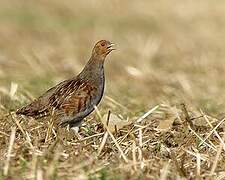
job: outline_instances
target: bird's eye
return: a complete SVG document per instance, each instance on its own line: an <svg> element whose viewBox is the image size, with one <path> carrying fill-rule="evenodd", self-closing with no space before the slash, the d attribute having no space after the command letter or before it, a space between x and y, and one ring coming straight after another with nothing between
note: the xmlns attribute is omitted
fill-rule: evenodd
<svg viewBox="0 0 225 180"><path fill-rule="evenodd" d="M105 47L105 43L101 43L102 48L104 45Z"/></svg>

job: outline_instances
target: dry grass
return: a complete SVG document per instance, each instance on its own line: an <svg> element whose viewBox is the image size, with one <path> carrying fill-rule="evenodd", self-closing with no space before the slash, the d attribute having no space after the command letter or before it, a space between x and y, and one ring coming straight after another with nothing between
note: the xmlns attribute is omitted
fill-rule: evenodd
<svg viewBox="0 0 225 180"><path fill-rule="evenodd" d="M181 1L177 0L167 1L117 1L75 1L69 0L29 1L2 0L0 8L0 160L0 179L162 179L225 179L224 111L225 100L225 65L224 61L225 53L225 3L206 0L194 1ZM91 47L98 39L108 39L117 44L117 51L111 54L105 65L107 78L106 95L97 111L84 121L78 135L64 128L56 128L50 119L36 120L15 116L14 110L30 101L54 84L79 72L89 57ZM106 127L102 122L110 109L111 113ZM121 128L119 120L128 125ZM112 130L111 123L116 127Z"/></svg>

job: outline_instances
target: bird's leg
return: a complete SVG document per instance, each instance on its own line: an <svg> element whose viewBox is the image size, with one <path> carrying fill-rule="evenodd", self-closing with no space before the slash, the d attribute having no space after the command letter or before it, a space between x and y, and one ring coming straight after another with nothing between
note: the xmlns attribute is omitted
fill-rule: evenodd
<svg viewBox="0 0 225 180"><path fill-rule="evenodd" d="M77 120L71 120L69 123L69 127L75 134L78 138L78 139L82 139L82 137L79 133L79 127L81 123L81 121L84 119L79 120L75 119Z"/></svg>
<svg viewBox="0 0 225 180"><path fill-rule="evenodd" d="M78 134L79 130L79 127L77 126L73 127L70 128L70 129L77 134Z"/></svg>

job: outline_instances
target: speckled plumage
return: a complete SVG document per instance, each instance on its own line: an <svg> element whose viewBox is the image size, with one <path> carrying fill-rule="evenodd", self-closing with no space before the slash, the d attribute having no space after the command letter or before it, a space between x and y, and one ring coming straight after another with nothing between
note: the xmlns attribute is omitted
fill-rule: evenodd
<svg viewBox="0 0 225 180"><path fill-rule="evenodd" d="M50 89L41 96L32 102L28 105L20 109L15 113L33 117L33 118L48 116L52 114L58 119L61 125L69 124L71 127L78 126L82 120L94 110L94 106L98 105L103 95L104 89L105 80L104 71L104 62L107 55L113 50L113 44L106 40L102 40L97 42L92 51L91 57L86 65L79 75L73 78L64 81L58 84Z"/></svg>

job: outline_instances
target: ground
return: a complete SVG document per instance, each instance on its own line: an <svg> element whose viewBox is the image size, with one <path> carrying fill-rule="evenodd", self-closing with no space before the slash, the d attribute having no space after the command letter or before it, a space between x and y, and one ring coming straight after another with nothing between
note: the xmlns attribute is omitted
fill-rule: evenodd
<svg viewBox="0 0 225 180"><path fill-rule="evenodd" d="M193 1L165 0L151 1L131 1L127 0L97 1L48 0L30 1L2 0L0 8L0 161L0 179L143 179L225 179L224 111L225 100L225 43L225 2L205 0ZM108 55L105 65L106 79L106 88L104 98L96 111L86 118L80 129L78 134L66 128L57 128L51 118L37 120L14 115L15 110L31 101L56 83L75 75L80 71L89 58L93 46L99 39L106 39L115 42L117 50ZM105 124L108 116L108 126Z"/></svg>

